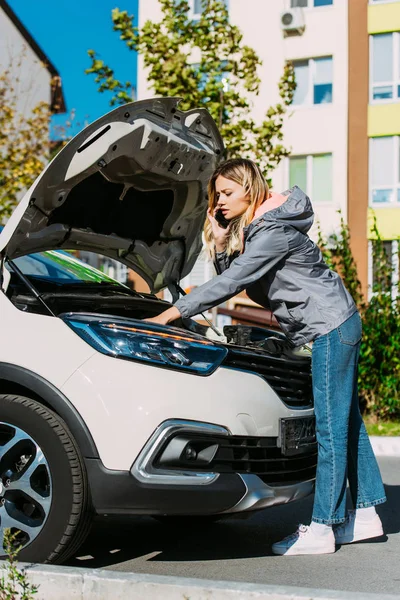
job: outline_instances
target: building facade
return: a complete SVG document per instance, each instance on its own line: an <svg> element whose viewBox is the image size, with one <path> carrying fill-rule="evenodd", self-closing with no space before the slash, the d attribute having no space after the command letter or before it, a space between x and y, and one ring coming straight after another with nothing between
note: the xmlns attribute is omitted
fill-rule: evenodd
<svg viewBox="0 0 400 600"><path fill-rule="evenodd" d="M368 201L369 207L369 227L371 232L372 221L376 218L377 227L383 240L386 251L392 259L393 271L392 285L395 293L399 276L400 200L400 1L373 0L369 5L367 18L369 41L368 127L369 161ZM372 246L373 242L369 241L368 284L373 283ZM370 231L369 238L374 238Z"/></svg>
<svg viewBox="0 0 400 600"><path fill-rule="evenodd" d="M0 71L9 69L13 75L15 82L18 83L19 108L24 114L29 115L34 107L41 102L49 103L53 113L61 113L66 112L65 100L62 89L61 78L57 70L49 59L6 1L0 0Z"/></svg>
<svg viewBox="0 0 400 600"><path fill-rule="evenodd" d="M273 187L281 192L295 181L309 192L323 230L328 234L334 231L339 222L338 208L347 216L347 75L348 71L347 28L347 0L266 0L227 0L231 21L238 25L243 34L243 43L252 46L263 62L259 72L261 80L260 94L255 101L253 111L254 118L261 122L268 107L279 102L278 85L286 61L290 60L294 62L298 87L286 121L284 142L291 150L291 159L282 162L272 175ZM158 0L146 0L139 3L139 26L148 19L157 20L162 17ZM288 34L281 22L284 12L293 13L304 25L304 30L296 35L295 29ZM139 55L138 98L142 99L153 95L147 81L142 59ZM194 18L201 9L202 1L191 1Z"/></svg>
<svg viewBox="0 0 400 600"><path fill-rule="evenodd" d="M400 230L400 1L375 0L239 0L226 0L231 21L238 25L243 34L243 43L252 46L262 60L260 93L254 102L253 114L255 119L261 121L268 107L279 101L278 84L286 61L292 61L295 69L297 88L284 125L284 143L291 153L272 174L273 188L279 192L296 183L306 191L312 200L316 218L310 234L316 241L318 224L326 236L338 231L341 216L349 223L353 249L364 294L368 295L368 287L372 282L371 237L371 210L376 214L378 228L395 260ZM139 26L148 19L160 20L161 12L158 0L141 0L139 7ZM202 258L184 284L188 287L201 284L212 272ZM140 56L139 58L138 99L152 96ZM191 0L190 5L194 20L204 6L202 0Z"/></svg>

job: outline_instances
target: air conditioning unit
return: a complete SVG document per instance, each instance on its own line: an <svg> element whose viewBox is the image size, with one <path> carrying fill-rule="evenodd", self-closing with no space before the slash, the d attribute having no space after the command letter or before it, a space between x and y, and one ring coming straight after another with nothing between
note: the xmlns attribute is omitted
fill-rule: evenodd
<svg viewBox="0 0 400 600"><path fill-rule="evenodd" d="M281 14L281 28L283 31L285 37L297 35L302 35L305 29L305 22L303 9L299 7L295 7L297 8L292 8L286 11Z"/></svg>

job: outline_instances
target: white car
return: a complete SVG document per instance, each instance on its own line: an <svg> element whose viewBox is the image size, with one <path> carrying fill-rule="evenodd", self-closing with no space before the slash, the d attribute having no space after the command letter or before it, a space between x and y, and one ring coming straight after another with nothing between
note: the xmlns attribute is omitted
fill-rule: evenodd
<svg viewBox="0 0 400 600"><path fill-rule="evenodd" d="M170 517L215 518L255 510L305 497L313 491L317 454L311 384L309 347L292 349L282 334L259 328L226 327L223 335L192 320L175 321L174 326L156 326L141 320L162 312L169 305L152 294L138 293L83 264L64 251L84 250L106 255L139 272L155 292L166 287L177 297L180 280L191 271L201 248L201 231L206 211L206 183L225 150L215 124L206 109L179 112L177 98L147 100L116 108L78 134L51 162L29 190L0 234L1 269L0 320L0 548L6 527L18 533L21 560L60 563L76 552L86 535L93 514L141 514Z"/></svg>

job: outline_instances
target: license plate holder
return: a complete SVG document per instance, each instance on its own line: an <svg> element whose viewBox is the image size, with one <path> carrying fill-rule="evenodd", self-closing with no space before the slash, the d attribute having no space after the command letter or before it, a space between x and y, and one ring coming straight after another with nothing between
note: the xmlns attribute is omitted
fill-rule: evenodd
<svg viewBox="0 0 400 600"><path fill-rule="evenodd" d="M290 417L281 419L281 447L282 453L286 456L295 455L315 451L317 447L316 433L315 416L305 416L303 417Z"/></svg>

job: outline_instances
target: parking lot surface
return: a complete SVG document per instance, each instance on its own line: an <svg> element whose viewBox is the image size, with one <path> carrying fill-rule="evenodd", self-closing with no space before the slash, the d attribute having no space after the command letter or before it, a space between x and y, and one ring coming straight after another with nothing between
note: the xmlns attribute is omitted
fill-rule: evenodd
<svg viewBox="0 0 400 600"><path fill-rule="evenodd" d="M334 555L287 557L277 557L271 554L271 544L295 530L299 522L309 522L311 516L312 498L285 506L275 507L255 513L248 519L229 519L210 525L164 525L149 517L121 518L112 517L97 519L90 535L76 557L69 561L69 565L98 568L105 568L118 571L236 581L362 592L400 594L400 460L396 458L379 458L388 499L388 503L378 507L387 535L384 539L373 542L364 542L339 548Z"/></svg>

